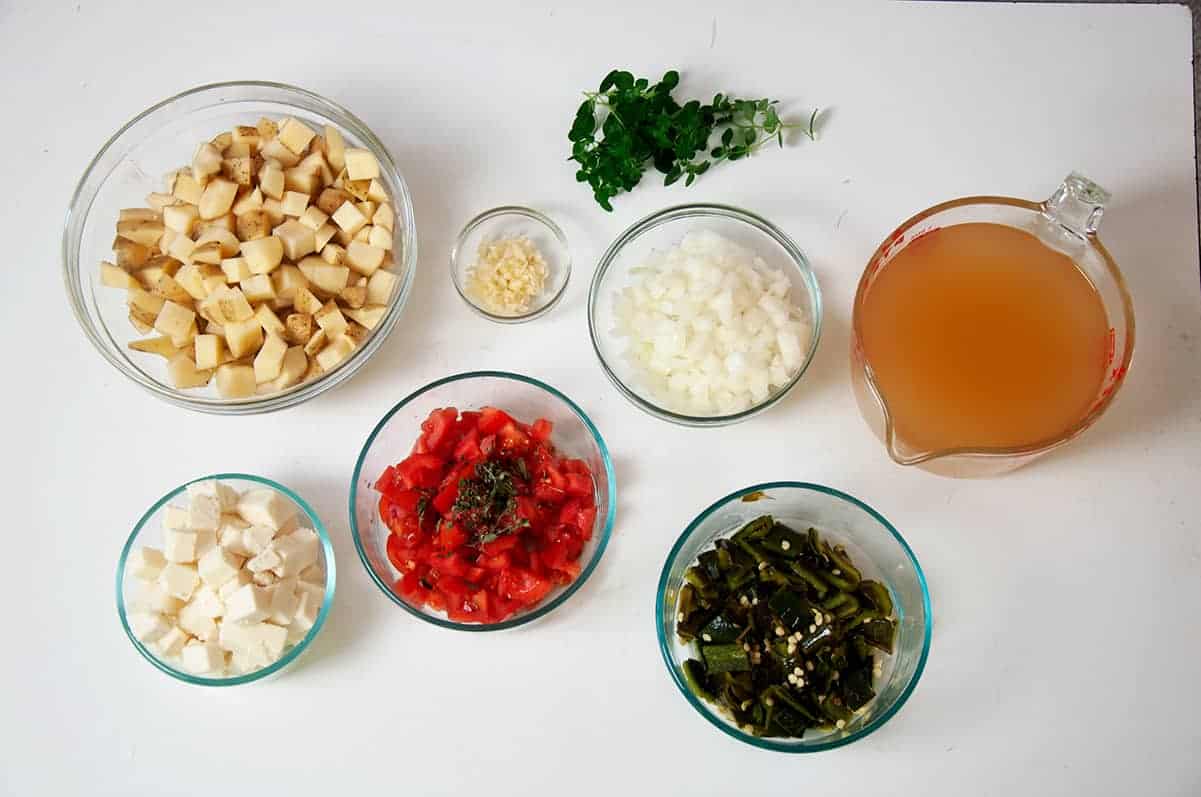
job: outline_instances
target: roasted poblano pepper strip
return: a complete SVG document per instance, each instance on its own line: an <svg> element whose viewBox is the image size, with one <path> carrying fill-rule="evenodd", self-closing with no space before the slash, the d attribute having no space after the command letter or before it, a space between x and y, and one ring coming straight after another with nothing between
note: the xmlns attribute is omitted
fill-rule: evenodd
<svg viewBox="0 0 1201 797"><path fill-rule="evenodd" d="M801 737L808 729L831 730L845 727L857 712L874 698L873 677L875 657L893 650L896 633L893 602L885 585L862 578L862 573L842 546L829 543L814 528L799 533L765 515L749 522L728 539L719 540L686 571L678 599L677 634L684 643L697 645L698 657L685 662L683 679L687 687L738 724L744 731L759 736Z"/></svg>

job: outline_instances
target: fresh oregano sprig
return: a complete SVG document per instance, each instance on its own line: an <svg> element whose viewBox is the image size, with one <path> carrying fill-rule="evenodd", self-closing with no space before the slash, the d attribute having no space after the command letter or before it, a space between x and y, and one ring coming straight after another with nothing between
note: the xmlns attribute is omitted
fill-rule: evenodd
<svg viewBox="0 0 1201 797"><path fill-rule="evenodd" d="M783 122L778 115L775 100L734 98L718 93L708 105L693 99L680 106L671 95L679 82L679 73L671 69L654 86L645 78L636 78L628 71L611 70L595 92L586 92L568 135L573 147L570 159L579 164L575 179L589 184L600 207L612 211L611 200L618 194L635 188L650 164L664 176L664 185L670 185L683 178L686 187L718 161L739 161L773 139L783 148L785 130L796 129L813 140L818 111L814 111L806 125ZM710 147L719 130L717 145Z"/></svg>

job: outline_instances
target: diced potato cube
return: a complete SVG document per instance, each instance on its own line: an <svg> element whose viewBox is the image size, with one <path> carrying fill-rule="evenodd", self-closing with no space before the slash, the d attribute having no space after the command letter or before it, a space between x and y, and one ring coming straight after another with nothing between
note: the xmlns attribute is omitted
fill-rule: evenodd
<svg viewBox="0 0 1201 797"><path fill-rule="evenodd" d="M285 321L285 336L290 342L300 345L306 344L311 338L314 332L314 321L312 315L301 313L293 313L288 315Z"/></svg>
<svg viewBox="0 0 1201 797"><path fill-rule="evenodd" d="M348 284L350 270L345 266L335 266L324 262L318 257L306 257L298 265L304 275L315 288L331 296L339 294Z"/></svg>
<svg viewBox="0 0 1201 797"><path fill-rule="evenodd" d="M345 166L348 177L352 180L370 180L379 177L379 165L377 159L369 150L357 148L346 148L345 153Z"/></svg>
<svg viewBox="0 0 1201 797"><path fill-rule="evenodd" d="M237 193L238 184L222 178L214 178L207 185L198 204L201 219L214 219L230 212Z"/></svg>
<svg viewBox="0 0 1201 797"><path fill-rule="evenodd" d="M153 292L167 300L186 306L190 304L192 297L174 278L164 273L160 275L153 288Z"/></svg>
<svg viewBox="0 0 1201 797"><path fill-rule="evenodd" d="M243 241L249 241L261 239L269 236L273 225L266 211L261 209L248 211L236 217L236 225L237 237Z"/></svg>
<svg viewBox="0 0 1201 797"><path fill-rule="evenodd" d="M304 169L301 165L284 170L285 184L285 189L302 193L308 196L315 192L319 186L319 172Z"/></svg>
<svg viewBox="0 0 1201 797"><path fill-rule="evenodd" d="M184 235L180 234L173 239L166 253L182 262L186 263L191 261L196 245L194 241Z"/></svg>
<svg viewBox="0 0 1201 797"><path fill-rule="evenodd" d="M369 242L370 235L373 228L369 225L362 228L354 234L352 241L357 241L365 244Z"/></svg>
<svg viewBox="0 0 1201 797"><path fill-rule="evenodd" d="M337 231L336 226L331 223L327 222L314 231L316 251L322 251L326 245L334 236Z"/></svg>
<svg viewBox="0 0 1201 797"><path fill-rule="evenodd" d="M231 363L226 363L216 368L216 381L219 394L224 398L244 398L255 395L256 382L254 370L251 366Z"/></svg>
<svg viewBox="0 0 1201 797"><path fill-rule="evenodd" d="M121 238L135 242L147 247L157 247L164 230L164 225L162 221L156 218L152 220L135 220L119 221L117 225L117 233Z"/></svg>
<svg viewBox="0 0 1201 797"><path fill-rule="evenodd" d="M382 227L378 227L372 226L368 239L368 244L383 251L392 249L393 243L393 235L391 231Z"/></svg>
<svg viewBox="0 0 1201 797"><path fill-rule="evenodd" d="M238 283L245 279L249 278L252 273L244 257L234 257L225 259L221 262L221 267L228 283Z"/></svg>
<svg viewBox="0 0 1201 797"><path fill-rule="evenodd" d="M232 133L228 131L224 131L213 138L209 143L219 152L223 151L233 142Z"/></svg>
<svg viewBox="0 0 1201 797"><path fill-rule="evenodd" d="M367 192L367 199L372 201L377 204L387 202L389 197L383 183L377 179L371 179Z"/></svg>
<svg viewBox="0 0 1201 797"><path fill-rule="evenodd" d="M326 336L323 330L317 329L311 337L304 347L304 352L309 356L314 356L324 348L327 342Z"/></svg>
<svg viewBox="0 0 1201 797"><path fill-rule="evenodd" d="M249 158L255 153L250 145L244 142L240 142L234 141L228 147L222 151L223 158L226 160L237 158Z"/></svg>
<svg viewBox="0 0 1201 797"><path fill-rule="evenodd" d="M195 349L195 362L197 367L203 369L214 369L223 362L224 345L221 337L214 334L201 334L196 336L194 343Z"/></svg>
<svg viewBox="0 0 1201 797"><path fill-rule="evenodd" d="M120 237L114 240L113 247L117 267L127 270L135 270L143 266L149 259L151 255L150 249L146 246L130 240Z"/></svg>
<svg viewBox="0 0 1201 797"><path fill-rule="evenodd" d="M132 341L126 345L132 350L155 354L170 359L181 351L175 346L171 338L166 336L159 336L140 340Z"/></svg>
<svg viewBox="0 0 1201 797"><path fill-rule="evenodd" d="M212 377L212 371L207 369L198 369L190 357L183 351L174 356L168 361L167 368L168 376L173 386L179 389L185 389L201 387L207 385Z"/></svg>
<svg viewBox="0 0 1201 797"><path fill-rule="evenodd" d="M203 191L203 186L190 173L180 172L175 178L172 193L177 199L183 202L199 206Z"/></svg>
<svg viewBox="0 0 1201 797"><path fill-rule="evenodd" d="M260 153L264 159L269 159L277 163L281 169L291 168L299 162L300 158L277 139L264 143L260 149Z"/></svg>
<svg viewBox="0 0 1201 797"><path fill-rule="evenodd" d="M267 334L273 334L279 336L283 336L285 332L285 325L271 309L267 304L260 304L255 312L255 319Z"/></svg>
<svg viewBox="0 0 1201 797"><path fill-rule="evenodd" d="M237 236L222 226L214 225L203 229L196 242L198 248L202 247L209 243L213 242L218 243L221 259L233 257L239 252L240 242Z"/></svg>
<svg viewBox="0 0 1201 797"><path fill-rule="evenodd" d="M352 235L367 224L367 219L357 207L349 201L345 201L332 216L333 220L341 230Z"/></svg>
<svg viewBox="0 0 1201 797"><path fill-rule="evenodd" d="M285 216L300 217L308 207L309 195L298 191L286 191L281 202Z"/></svg>
<svg viewBox="0 0 1201 797"><path fill-rule="evenodd" d="M195 152L192 162L192 176L198 183L203 184L207 182L209 178L221 171L222 165L221 151L211 143L202 143Z"/></svg>
<svg viewBox="0 0 1201 797"><path fill-rule="evenodd" d="M280 238L273 236L242 242L240 248L242 254L253 274L268 274L281 264L284 253L284 245Z"/></svg>
<svg viewBox="0 0 1201 797"><path fill-rule="evenodd" d="M385 249L358 241L352 241L346 249L346 264L359 273L370 277L382 264L385 253Z"/></svg>
<svg viewBox="0 0 1201 797"><path fill-rule="evenodd" d="M325 188L319 196L315 204L323 212L331 216L346 202L352 201L352 196L342 189L329 187L331 188Z"/></svg>
<svg viewBox="0 0 1201 797"><path fill-rule="evenodd" d="M175 197L168 193L152 192L146 196L146 202L152 209L161 210L168 206L175 204L177 201Z"/></svg>
<svg viewBox="0 0 1201 797"><path fill-rule="evenodd" d="M199 235L203 236L206 233L218 230L232 234L236 231L236 216L232 211L211 220L205 220L200 222L198 226Z"/></svg>
<svg viewBox="0 0 1201 797"><path fill-rule="evenodd" d="M184 235L190 235L199 218L199 210L197 206L188 204L179 204L163 208L163 222L166 227Z"/></svg>
<svg viewBox="0 0 1201 797"><path fill-rule="evenodd" d="M253 353L262 345L264 335L262 325L253 317L246 321L228 323L223 326L226 342L231 354L235 359L244 357Z"/></svg>
<svg viewBox="0 0 1201 797"><path fill-rule="evenodd" d="M387 305L390 300L398 279L394 273L381 269L372 274L367 285L367 304Z"/></svg>
<svg viewBox="0 0 1201 797"><path fill-rule="evenodd" d="M260 384L274 380L279 375L287 348L287 344L279 337L274 335L268 335L263 345L254 359L253 370L256 383Z"/></svg>
<svg viewBox="0 0 1201 797"><path fill-rule="evenodd" d="M380 304L370 304L358 309L346 309L345 315L364 327L371 330L375 329L386 313L388 308L384 305Z"/></svg>
<svg viewBox="0 0 1201 797"><path fill-rule="evenodd" d="M316 135L314 131L301 122L294 118L288 117L283 120L279 128L278 139L291 151L298 156L305 152L312 138Z"/></svg>
<svg viewBox="0 0 1201 797"><path fill-rule="evenodd" d="M222 255L221 246L219 242L214 241L210 241L203 244L197 243L193 247L190 259L195 262L200 263L217 266L221 263Z"/></svg>
<svg viewBox="0 0 1201 797"><path fill-rule="evenodd" d="M326 338L335 339L341 336L347 329L347 323L345 318L334 301L332 300L327 303L314 315L314 319L320 328L326 333Z"/></svg>
<svg viewBox="0 0 1201 797"><path fill-rule="evenodd" d="M331 265L344 265L346 253L344 247L331 243L329 243L321 249L321 258Z"/></svg>
<svg viewBox="0 0 1201 797"><path fill-rule="evenodd" d="M368 200L364 200L356 203L356 207L365 218L369 220L373 217L377 209L377 206L375 202Z"/></svg>
<svg viewBox="0 0 1201 797"><path fill-rule="evenodd" d="M254 312L246 296L242 287L232 287L225 285L216 289L204 300L199 305L200 312L206 318L218 324L224 325L234 322L246 321L253 317Z"/></svg>
<svg viewBox="0 0 1201 797"><path fill-rule="evenodd" d="M288 347L285 353L281 367L281 371L272 384L272 388L276 391L284 390L296 384L304 374L308 366L307 358L302 347L298 346Z"/></svg>
<svg viewBox="0 0 1201 797"><path fill-rule="evenodd" d="M195 322L195 314L193 310L178 303L170 301L165 301L156 318L154 328L163 334L169 336L174 340L179 340L186 337L189 329Z"/></svg>
<svg viewBox="0 0 1201 797"><path fill-rule="evenodd" d="M345 167L345 144L341 133L337 129L327 125L324 129L324 140L326 157L331 167L338 172L342 171Z"/></svg>
<svg viewBox="0 0 1201 797"><path fill-rule="evenodd" d="M261 188L255 187L254 189L238 199L232 208L232 212L236 215L241 215L248 212L256 210L261 210L263 206L263 197Z"/></svg>
<svg viewBox="0 0 1201 797"><path fill-rule="evenodd" d="M313 231L295 219L290 219L282 224L274 228L273 235L282 242L285 255L289 260L298 261L315 251L315 236Z"/></svg>
<svg viewBox="0 0 1201 797"><path fill-rule="evenodd" d="M324 371L328 372L348 357L353 351L355 347L354 342L345 337L340 337L328 345L316 355L317 361Z"/></svg>
<svg viewBox="0 0 1201 797"><path fill-rule="evenodd" d="M343 188L352 196L356 203L367 200L368 192L370 188L370 180L348 180L343 183Z"/></svg>
<svg viewBox="0 0 1201 797"><path fill-rule="evenodd" d="M241 157L225 157L221 163L221 173L227 179L242 186L249 186L253 184L255 160L248 155Z"/></svg>
<svg viewBox="0 0 1201 797"><path fill-rule="evenodd" d="M153 322L154 316L147 316L134 308L130 308L128 316L131 325L141 334L149 333L153 328ZM149 318L149 323L146 319Z"/></svg>
<svg viewBox="0 0 1201 797"><path fill-rule="evenodd" d="M250 126L235 126L231 132L232 144L245 143L253 149L257 148L262 137L257 127Z"/></svg>
<svg viewBox="0 0 1201 797"><path fill-rule="evenodd" d="M394 231L394 214L391 205L386 202L381 202L372 218L371 222L374 226L384 228L390 232Z"/></svg>
<svg viewBox="0 0 1201 797"><path fill-rule="evenodd" d="M297 288L308 286L308 281L298 267L292 264L284 264L271 273L277 299L292 302Z"/></svg>
<svg viewBox="0 0 1201 797"><path fill-rule="evenodd" d="M127 295L127 304L133 309L138 310L155 318L165 305L165 300L161 297L150 293L139 288L129 288Z"/></svg>
<svg viewBox="0 0 1201 797"><path fill-rule="evenodd" d="M196 300L202 300L208 295L203 283L204 274L198 265L188 263L182 266L174 276L177 282Z"/></svg>
<svg viewBox="0 0 1201 797"><path fill-rule="evenodd" d="M285 220L282 208L282 203L277 198L265 198L263 205L263 211L267 214L272 226L280 224Z"/></svg>
<svg viewBox="0 0 1201 797"><path fill-rule="evenodd" d="M368 289L366 285L358 285L352 286L348 285L338 296L349 308L357 309L362 307L366 302Z"/></svg>
<svg viewBox="0 0 1201 797"><path fill-rule="evenodd" d="M257 274L241 283L242 290L248 300L253 303L269 301L275 298L275 294L271 278L266 274Z"/></svg>
<svg viewBox="0 0 1201 797"><path fill-rule="evenodd" d="M293 302L295 309L302 314L313 315L320 311L323 305L321 301L311 292L307 286L301 286L296 289L294 293Z"/></svg>
<svg viewBox="0 0 1201 797"><path fill-rule="evenodd" d="M102 284L108 287L131 289L140 287L138 281L126 271L107 261L102 261L100 265L100 275Z"/></svg>
<svg viewBox="0 0 1201 797"><path fill-rule="evenodd" d="M305 209L299 216L299 221L316 233L327 221L329 217L317 207L311 206ZM307 203L309 197L305 196L305 202ZM319 250L320 246L316 248Z"/></svg>
<svg viewBox="0 0 1201 797"><path fill-rule="evenodd" d="M124 208L119 211L118 222L131 221L161 221L161 216L158 211L150 208Z"/></svg>
<svg viewBox="0 0 1201 797"><path fill-rule="evenodd" d="M264 195L278 200L282 199L285 189L285 182L283 170L277 163L265 163L259 171L259 187Z"/></svg>

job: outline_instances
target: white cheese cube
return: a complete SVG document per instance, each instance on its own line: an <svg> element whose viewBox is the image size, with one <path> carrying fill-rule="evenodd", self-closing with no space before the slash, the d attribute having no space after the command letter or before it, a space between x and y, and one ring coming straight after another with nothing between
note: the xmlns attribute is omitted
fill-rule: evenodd
<svg viewBox="0 0 1201 797"><path fill-rule="evenodd" d="M144 644L149 645L158 641L168 633L173 626L160 614L148 612L137 612L129 615L129 624L136 638Z"/></svg>
<svg viewBox="0 0 1201 797"><path fill-rule="evenodd" d="M188 605L194 607L195 612L215 619L222 616L224 612L224 603L214 587L207 585L203 585L197 589Z"/></svg>
<svg viewBox="0 0 1201 797"><path fill-rule="evenodd" d="M273 568L280 577L299 575L301 571L317 562L320 551L320 539L314 530L304 528L299 528L291 533L277 538L271 545L281 560L281 564Z"/></svg>
<svg viewBox="0 0 1201 797"><path fill-rule="evenodd" d="M195 482L187 486L187 493L192 497L203 495L217 499L223 511L232 512L236 507L239 497L237 490L217 480L206 480L199 482Z"/></svg>
<svg viewBox="0 0 1201 797"><path fill-rule="evenodd" d="M283 564L283 560L273 547L267 547L260 553L246 562L246 567L253 573L271 570L275 570Z"/></svg>
<svg viewBox="0 0 1201 797"><path fill-rule="evenodd" d="M217 633L217 628L213 618L206 615L204 608L193 600L184 606L180 611L178 616L179 626L190 634L202 640L216 639Z"/></svg>
<svg viewBox="0 0 1201 797"><path fill-rule="evenodd" d="M254 628L256 637L265 650L270 662L274 662L282 656L287 637L287 629L270 623L262 623Z"/></svg>
<svg viewBox="0 0 1201 797"><path fill-rule="evenodd" d="M171 659L179 656L189 639L188 634L176 626L172 626L156 643L155 648L159 655L164 658Z"/></svg>
<svg viewBox="0 0 1201 797"><path fill-rule="evenodd" d="M227 623L221 625L219 636L219 643L222 648L231 652L239 667L245 671L252 671L268 665L280 657L287 642L287 630L283 627L263 622L249 624Z"/></svg>
<svg viewBox="0 0 1201 797"><path fill-rule="evenodd" d="M237 508L242 518L251 524L268 526L278 530L296 515L296 509L286 498L271 488L261 488L248 491L242 495Z"/></svg>
<svg viewBox="0 0 1201 797"><path fill-rule="evenodd" d="M218 595L223 603L227 603L231 595L245 585L252 583L251 574L249 571L239 569L236 574L222 585L218 590Z"/></svg>
<svg viewBox="0 0 1201 797"><path fill-rule="evenodd" d="M267 570L252 574L252 583L262 587L268 587L272 586L278 582L279 578L273 571Z"/></svg>
<svg viewBox="0 0 1201 797"><path fill-rule="evenodd" d="M163 525L165 529L174 530L189 530L188 515L188 511L183 508L169 505L164 508Z"/></svg>
<svg viewBox="0 0 1201 797"><path fill-rule="evenodd" d="M323 565L319 562L306 568L300 572L299 577L300 581L324 587L326 580L326 573Z"/></svg>
<svg viewBox="0 0 1201 797"><path fill-rule="evenodd" d="M186 602L191 596L198 585L199 579L196 567L192 565L169 562L160 573L159 582L164 592Z"/></svg>
<svg viewBox="0 0 1201 797"><path fill-rule="evenodd" d="M298 599L297 591L298 579L294 576L290 578L281 579L273 588L269 620L273 623L280 626L286 626L291 623L296 610Z"/></svg>
<svg viewBox="0 0 1201 797"><path fill-rule="evenodd" d="M307 632L315 623L324 600L324 589L302 581L297 584L297 602L292 625Z"/></svg>
<svg viewBox="0 0 1201 797"><path fill-rule="evenodd" d="M217 532L213 531L196 531L195 550L195 557L197 561L213 549L217 547Z"/></svg>
<svg viewBox="0 0 1201 797"><path fill-rule="evenodd" d="M204 643L193 641L184 647L181 656L182 664L185 669L194 674L203 675L221 675L224 671L225 658L223 653L218 645L212 642Z"/></svg>
<svg viewBox="0 0 1201 797"><path fill-rule="evenodd" d="M271 593L268 589L252 584L248 584L235 591L225 603L225 620L234 623L251 624L259 622L267 618L270 613Z"/></svg>
<svg viewBox="0 0 1201 797"><path fill-rule="evenodd" d="M229 667L232 672L239 674L247 674L262 668L265 664L260 657L243 650L235 650L230 653Z"/></svg>
<svg viewBox="0 0 1201 797"><path fill-rule="evenodd" d="M240 570L243 562L241 557L222 547L214 547L199 559L198 566L198 572L201 579L207 584L215 588L219 588L235 577Z"/></svg>
<svg viewBox="0 0 1201 797"><path fill-rule="evenodd" d="M166 560L161 551L157 549L146 547L142 547L131 551L126 566L127 572L134 577L144 581L153 582L166 564Z"/></svg>
<svg viewBox="0 0 1201 797"><path fill-rule="evenodd" d="M192 530L199 531L217 531L221 522L221 502L214 496L201 494L191 496L188 513L189 525Z"/></svg>
<svg viewBox="0 0 1201 797"><path fill-rule="evenodd" d="M262 553L270 544L275 536L275 529L269 526L261 525L252 525L243 530L243 545L253 556Z"/></svg>
<svg viewBox="0 0 1201 797"><path fill-rule="evenodd" d="M222 516L222 524L218 531L218 544L231 553L241 557L247 557L254 553L245 547L243 540L243 531L250 526L237 515L227 514Z"/></svg>
<svg viewBox="0 0 1201 797"><path fill-rule="evenodd" d="M196 545L197 537L196 532L171 529L165 529L163 553L166 560L173 563L189 563L196 560Z"/></svg>
<svg viewBox="0 0 1201 797"><path fill-rule="evenodd" d="M139 594L132 604L138 609L144 611L171 615L177 613L182 606L184 602L166 592L158 581L144 582L139 589Z"/></svg>

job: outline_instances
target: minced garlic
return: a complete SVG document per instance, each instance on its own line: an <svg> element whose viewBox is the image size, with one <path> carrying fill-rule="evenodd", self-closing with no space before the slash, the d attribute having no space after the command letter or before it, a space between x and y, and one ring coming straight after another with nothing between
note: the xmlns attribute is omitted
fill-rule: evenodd
<svg viewBox="0 0 1201 797"><path fill-rule="evenodd" d="M500 315L519 315L529 311L531 300L543 291L548 272L546 262L536 245L528 237L521 236L484 242L479 245L477 263L468 270L466 290L474 301L488 311Z"/></svg>

